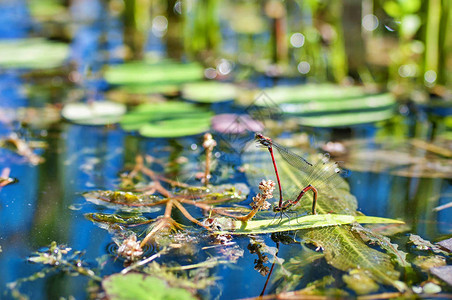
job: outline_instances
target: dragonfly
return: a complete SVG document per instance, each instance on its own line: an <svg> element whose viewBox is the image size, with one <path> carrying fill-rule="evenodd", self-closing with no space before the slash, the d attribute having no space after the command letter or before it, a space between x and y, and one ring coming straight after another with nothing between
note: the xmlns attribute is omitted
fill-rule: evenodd
<svg viewBox="0 0 452 300"><path fill-rule="evenodd" d="M268 149L271 156L273 167L276 177L279 189L279 204L273 208L273 212L284 212L299 202L307 192L312 191L313 197L311 213L317 215L316 208L319 191L325 191L328 189L344 189L347 185L340 174L343 172L336 162L330 161L328 155L314 164L308 161L302 157L292 152L283 146L275 142L270 138L260 133L255 133L255 140L258 144ZM299 175L303 178L303 182L307 185L295 187L289 194L291 199L284 200L281 182L273 149L276 149L284 161L294 168Z"/></svg>

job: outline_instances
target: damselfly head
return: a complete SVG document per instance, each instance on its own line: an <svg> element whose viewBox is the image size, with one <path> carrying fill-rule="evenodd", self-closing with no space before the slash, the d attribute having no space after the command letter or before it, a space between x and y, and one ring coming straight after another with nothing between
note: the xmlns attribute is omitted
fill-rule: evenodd
<svg viewBox="0 0 452 300"><path fill-rule="evenodd" d="M262 134L260 133L256 133L255 136L255 141L259 144L265 147L270 148L272 145L272 140L270 138L266 137Z"/></svg>
<svg viewBox="0 0 452 300"><path fill-rule="evenodd" d="M275 212L275 213L283 211L284 209L283 207L279 207L278 204L275 204L273 208L273 212Z"/></svg>

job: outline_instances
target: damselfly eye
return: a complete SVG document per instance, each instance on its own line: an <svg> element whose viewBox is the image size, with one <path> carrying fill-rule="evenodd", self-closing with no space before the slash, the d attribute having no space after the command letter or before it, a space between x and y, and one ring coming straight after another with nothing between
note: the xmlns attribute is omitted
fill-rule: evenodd
<svg viewBox="0 0 452 300"><path fill-rule="evenodd" d="M334 173L340 173L341 171L342 170L338 167L336 167L334 171L336 172Z"/></svg>

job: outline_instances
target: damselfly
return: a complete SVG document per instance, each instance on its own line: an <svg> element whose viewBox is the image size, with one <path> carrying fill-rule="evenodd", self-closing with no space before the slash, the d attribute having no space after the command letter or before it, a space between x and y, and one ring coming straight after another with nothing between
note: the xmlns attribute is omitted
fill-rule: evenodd
<svg viewBox="0 0 452 300"><path fill-rule="evenodd" d="M327 190L335 187L340 189L345 188L347 185L339 173L343 173L336 162L330 162L328 155L314 164L312 164L302 157L290 151L284 147L274 142L260 133L256 133L255 137L255 141L261 145L267 148L270 153L276 178L278 183L280 199L278 205L273 208L274 212L283 212L289 208L297 204L308 191L313 191L313 197L312 208L311 210L312 214L316 214L316 207L319 191L327 193ZM308 183L302 186L297 186L291 189L290 198L284 201L282 188L275 157L273 149L276 149L282 158L292 167L293 167L302 179L300 182Z"/></svg>

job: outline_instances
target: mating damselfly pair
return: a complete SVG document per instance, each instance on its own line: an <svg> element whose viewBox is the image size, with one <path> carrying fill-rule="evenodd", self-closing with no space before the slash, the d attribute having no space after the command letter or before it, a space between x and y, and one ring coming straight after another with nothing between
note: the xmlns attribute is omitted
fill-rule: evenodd
<svg viewBox="0 0 452 300"><path fill-rule="evenodd" d="M312 203L310 208L311 214L317 214L318 206L317 200L321 194L323 199L327 198L328 204L322 206L321 211L323 213L333 212L338 213L348 213L353 212L356 208L356 199L349 192L349 188L343 176L346 172L341 169L336 162L330 160L329 155L324 155L320 158L311 162L299 155L298 155L260 133L255 133L255 139L256 145L266 148L270 154L273 170L279 189L279 202L274 206L273 211L282 213L290 209L300 206L300 202L307 197L312 197ZM258 173L253 176L257 178L267 174L257 172ZM269 164L270 158L261 164ZM311 196L307 196L308 191L312 192ZM281 180L282 173L285 180Z"/></svg>

